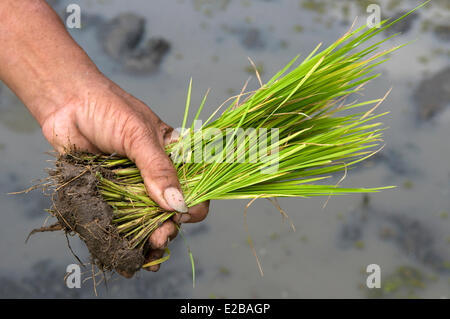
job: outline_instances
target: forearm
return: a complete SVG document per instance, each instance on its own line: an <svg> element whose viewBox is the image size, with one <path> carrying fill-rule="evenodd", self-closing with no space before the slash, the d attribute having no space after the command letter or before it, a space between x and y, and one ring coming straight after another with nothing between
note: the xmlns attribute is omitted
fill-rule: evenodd
<svg viewBox="0 0 450 319"><path fill-rule="evenodd" d="M0 0L0 79L6 83L24 103L40 124L55 110L80 94L82 94L88 83L103 77L87 55L74 41L66 30L62 22L53 10L48 6L44 0Z"/></svg>

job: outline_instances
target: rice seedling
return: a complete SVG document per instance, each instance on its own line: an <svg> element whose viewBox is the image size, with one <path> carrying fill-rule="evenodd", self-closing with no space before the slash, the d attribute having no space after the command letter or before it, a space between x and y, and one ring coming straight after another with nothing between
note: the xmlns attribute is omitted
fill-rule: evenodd
<svg viewBox="0 0 450 319"><path fill-rule="evenodd" d="M379 119L388 113L375 114L375 110L386 97L373 100L348 102L349 96L360 92L365 84L379 76L372 70L388 59L388 55L402 46L379 51L380 46L395 35L363 47L370 40L420 7L420 6L394 21L383 21L380 28L369 28L365 26L349 31L327 48L320 51L321 43L300 63L298 55L264 85L257 71L255 71L261 87L251 93L243 91L222 105L196 130L194 124L199 120L206 96L197 110L193 125L187 126L187 120L190 108L191 81L188 88L187 100L180 138L166 147L166 153L171 157L178 174L187 205L190 207L208 200L255 199L259 198L333 196L354 193L377 192L390 187L357 188L341 187L339 183L325 183L339 172L345 176L347 171L379 150L384 128ZM130 249L145 255L149 236L165 221L176 213L161 208L148 196L139 170L131 160L113 155L99 155L73 152L62 157L59 162L69 162L80 169L68 179L58 180L59 191L77 179L80 184L93 182L89 180L80 181L80 175L91 174L95 179L95 186L103 201L112 209L112 223L115 234L125 240ZM116 265L96 254L102 265L115 269ZM58 205L54 205L53 213L62 223ZM63 202L67 198L67 193L57 193ZM89 249L94 256L95 249Z"/></svg>

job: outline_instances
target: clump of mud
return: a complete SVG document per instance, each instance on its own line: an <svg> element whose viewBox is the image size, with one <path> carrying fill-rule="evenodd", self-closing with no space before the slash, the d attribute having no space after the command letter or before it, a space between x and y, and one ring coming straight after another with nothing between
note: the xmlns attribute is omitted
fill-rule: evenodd
<svg viewBox="0 0 450 319"><path fill-rule="evenodd" d="M103 177L113 178L113 172L98 166L88 166L77 161L75 156L63 155L56 162L56 167L48 172L54 182L55 190L53 194L53 206L50 212L57 218L59 226L67 233L79 235L86 245L95 264L101 269L105 271L113 270L119 273L130 276L140 269L144 262L144 256L143 249L131 248L127 239L119 235L117 228L112 224L113 216L113 209L103 199L97 188L98 181L96 177L96 173L101 173Z"/></svg>

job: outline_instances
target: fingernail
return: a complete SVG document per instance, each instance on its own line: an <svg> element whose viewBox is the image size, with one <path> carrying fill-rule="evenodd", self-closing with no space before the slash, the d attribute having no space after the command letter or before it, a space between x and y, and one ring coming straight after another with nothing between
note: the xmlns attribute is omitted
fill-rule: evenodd
<svg viewBox="0 0 450 319"><path fill-rule="evenodd" d="M182 194L177 188L173 187L168 187L164 192L164 197L167 203L175 210L182 213L186 213L188 212L188 208L186 204Z"/></svg>
<svg viewBox="0 0 450 319"><path fill-rule="evenodd" d="M182 214L180 219L180 223L186 223L191 219L191 215L189 214Z"/></svg>

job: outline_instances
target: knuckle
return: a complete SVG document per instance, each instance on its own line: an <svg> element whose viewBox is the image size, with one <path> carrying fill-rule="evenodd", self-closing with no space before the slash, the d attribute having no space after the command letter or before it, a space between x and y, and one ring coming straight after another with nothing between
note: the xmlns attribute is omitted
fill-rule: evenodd
<svg viewBox="0 0 450 319"><path fill-rule="evenodd" d="M155 272L159 271L160 267L159 263L158 265L154 265L150 267L150 271Z"/></svg>
<svg viewBox="0 0 450 319"><path fill-rule="evenodd" d="M156 229L153 235L151 236L150 241L151 248L156 249L160 249L166 244L167 240L167 233L166 235L164 231L161 227L157 229Z"/></svg>

